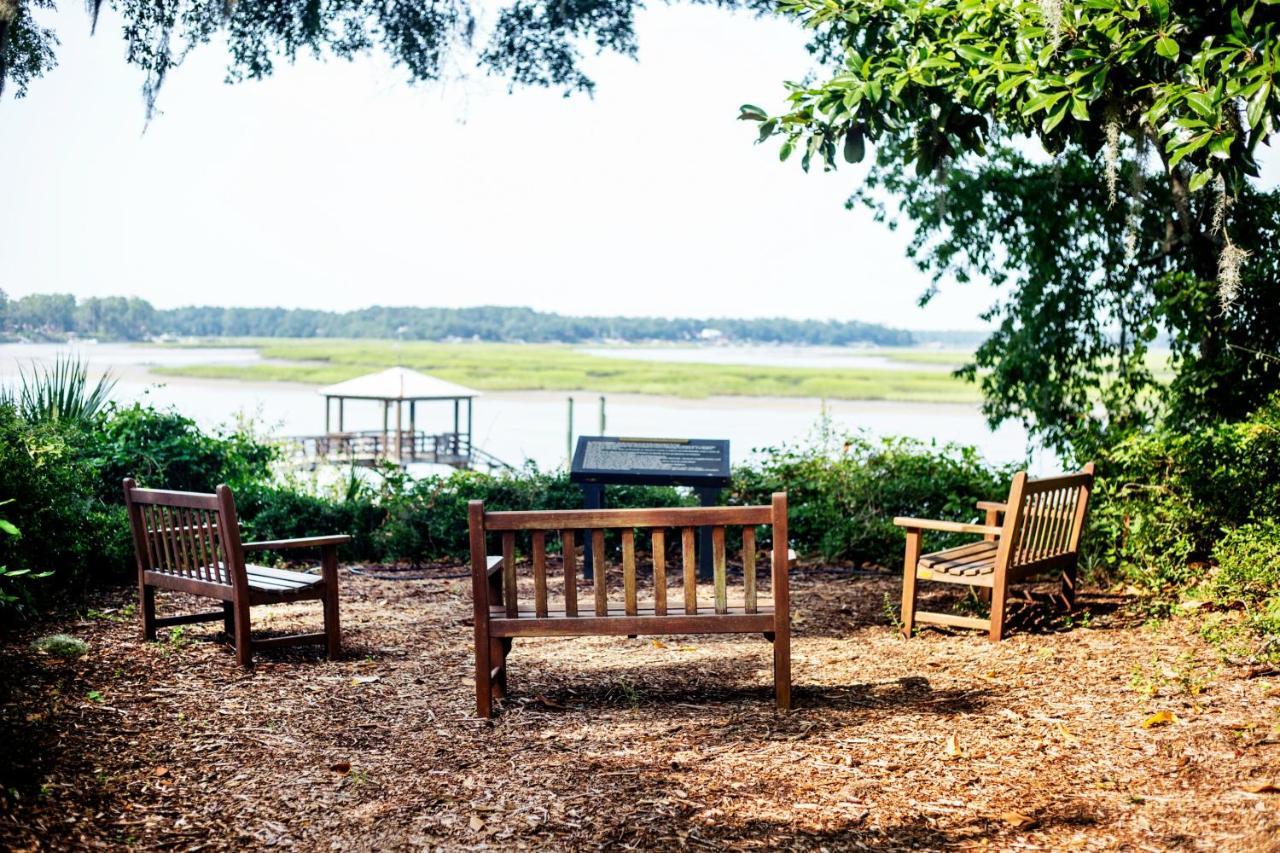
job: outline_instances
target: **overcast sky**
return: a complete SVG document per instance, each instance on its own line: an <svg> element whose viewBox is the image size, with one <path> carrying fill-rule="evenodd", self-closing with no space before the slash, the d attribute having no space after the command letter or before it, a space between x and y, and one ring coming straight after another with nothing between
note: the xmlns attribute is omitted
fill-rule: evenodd
<svg viewBox="0 0 1280 853"><path fill-rule="evenodd" d="M924 311L914 304L928 282L904 257L905 238L842 206L859 173L803 174L795 162L778 163L775 145L754 146L752 126L734 119L741 102L779 105L783 81L808 69L803 33L791 24L703 7L659 6L639 13L639 62L605 54L587 66L598 85L595 99L533 89L508 94L503 82L478 75L444 85L410 85L382 59L281 64L267 82L225 85L225 54L213 44L195 53L164 85L159 115L144 132L139 72L124 63L118 21L107 12L93 39L81 6L70 2L50 19L63 41L58 69L33 84L26 100L0 100L0 147L7 165L0 208L0 286L12 296L41 291L141 296L162 307L197 303L349 309L376 304L435 306L506 304L577 314L776 316L857 319L915 328L976 328L993 292L979 285L951 286Z"/></svg>

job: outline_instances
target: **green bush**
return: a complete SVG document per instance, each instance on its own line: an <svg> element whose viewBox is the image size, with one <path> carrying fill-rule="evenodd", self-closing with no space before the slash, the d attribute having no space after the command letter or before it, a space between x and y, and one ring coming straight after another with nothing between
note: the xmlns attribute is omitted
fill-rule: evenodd
<svg viewBox="0 0 1280 853"><path fill-rule="evenodd" d="M246 428L210 433L201 430L195 421L172 409L163 410L135 403L128 406L113 405L85 431L82 452L85 462L95 469L101 499L112 502L121 500L121 481L127 476L134 476L143 487L209 492L218 484L225 483L236 489L267 482L270 477L270 467L280 453L276 446L259 440Z"/></svg>
<svg viewBox="0 0 1280 853"><path fill-rule="evenodd" d="M414 562L444 558L464 559L469 553L467 505L471 500L482 500L487 511L530 509L573 509L582 507L582 491L564 472L544 473L530 467L514 474L495 475L471 471L460 471L444 477L428 477L402 486L383 496L387 519L375 536L383 559L399 559ZM637 486L611 486L606 488L606 505L616 508L651 506L679 506L694 503L690 497L673 488Z"/></svg>
<svg viewBox="0 0 1280 853"><path fill-rule="evenodd" d="M377 559L374 532L381 526L385 513L369 496L362 496L349 500L339 500L310 494L294 489L258 485L243 489L235 493L237 511L242 521L242 537L246 540L270 540L329 534L345 534L353 536L353 542L342 550L342 559Z"/></svg>
<svg viewBox="0 0 1280 853"><path fill-rule="evenodd" d="M1192 429L1175 424L1121 441L1101 462L1101 474L1087 541L1090 562L1147 593L1155 610L1167 609L1185 588L1203 583L1211 555L1224 532L1250 522L1280 517L1280 396L1276 396L1245 421L1215 424Z"/></svg>
<svg viewBox="0 0 1280 853"><path fill-rule="evenodd" d="M1218 565L1217 572L1207 587L1213 601L1219 606L1241 608L1246 615L1246 624L1253 632L1261 635L1269 647L1280 646L1280 519L1270 518L1258 522L1243 525L1227 533L1216 545L1213 555Z"/></svg>
<svg viewBox="0 0 1280 853"><path fill-rule="evenodd" d="M0 404L0 499L13 501L5 506L5 517L22 535L0 537L0 563L10 572L27 572L22 583L9 589L16 599L4 608L9 617L69 596L76 597L92 585L123 580L130 556L130 537L123 508L102 501L96 471L78 455L85 436L80 425L65 420L29 423L21 418L15 406Z"/></svg>
<svg viewBox="0 0 1280 853"><path fill-rule="evenodd" d="M838 436L823 426L814 441L798 446L768 449L759 463L740 467L734 475L733 502L745 504L768 503L772 491L788 492L789 528L792 546L802 553L818 554L827 559L866 561L893 568L901 568L905 535L892 521L898 515L962 521L982 521L975 502L1005 498L1016 466L993 466L985 462L975 448L903 438L872 439L862 435ZM973 538L934 534L927 539L927 547L948 547Z"/></svg>

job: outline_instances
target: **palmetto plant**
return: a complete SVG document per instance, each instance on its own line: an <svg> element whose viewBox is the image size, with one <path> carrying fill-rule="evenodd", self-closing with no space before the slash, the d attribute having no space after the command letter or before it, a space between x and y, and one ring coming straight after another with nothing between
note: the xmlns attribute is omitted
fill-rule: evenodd
<svg viewBox="0 0 1280 853"><path fill-rule="evenodd" d="M16 389L4 389L0 394L0 403L6 402L16 407L22 418L30 423L57 421L86 421L98 414L106 405L117 380L108 373L91 384L89 379L87 363L73 355L60 355L49 365L32 364L29 370L20 369L19 380Z"/></svg>

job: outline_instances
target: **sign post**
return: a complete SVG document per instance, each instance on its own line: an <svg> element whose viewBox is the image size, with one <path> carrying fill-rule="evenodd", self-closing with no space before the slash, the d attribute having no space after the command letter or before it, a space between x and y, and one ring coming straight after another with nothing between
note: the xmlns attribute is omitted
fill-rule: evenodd
<svg viewBox="0 0 1280 853"><path fill-rule="evenodd" d="M692 486L702 506L716 506L722 489L730 484L729 440L712 439L633 438L602 436L580 436L573 456L570 479L582 487L585 507L591 509L604 507L604 485L627 485ZM698 531L698 573L701 580L711 580L713 571L710 529L703 527ZM592 550L589 535L584 538L584 578L593 578Z"/></svg>

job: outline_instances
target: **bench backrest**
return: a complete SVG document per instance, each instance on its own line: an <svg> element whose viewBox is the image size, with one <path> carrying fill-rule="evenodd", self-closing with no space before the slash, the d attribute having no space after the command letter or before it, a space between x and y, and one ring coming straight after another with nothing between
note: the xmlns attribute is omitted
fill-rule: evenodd
<svg viewBox="0 0 1280 853"><path fill-rule="evenodd" d="M1015 569L1050 563L1074 561L1077 556L1094 480L1094 463L1090 462L1078 473L1030 480L1024 471L1016 475L1012 484L1006 510L998 564Z"/></svg>
<svg viewBox="0 0 1280 853"><path fill-rule="evenodd" d="M506 617L546 618L550 610L547 570L547 533L558 536L563 552L564 595L561 603L565 616L640 615L637 575L637 532L649 539L654 575L652 615L729 613L725 527L741 527L741 558L744 568L742 613L758 613L757 578L758 549L757 527L770 527L771 567L771 591L776 612L785 612L788 603L786 493L776 493L768 506L506 512L486 512L481 501L472 501L469 506L472 569L477 618L488 618L489 606L504 606ZM710 527L715 600L698 602L696 532L698 527ZM608 565L605 544L605 530L618 530L621 543L622 607L609 607L607 583L597 582L618 570ZM517 537L529 540L526 550L534 587L533 608L521 610L517 582ZM592 603L578 601L577 545L592 553L594 578ZM683 573L683 601L667 602L667 543L680 542L679 566L670 569ZM489 583L488 535L496 533L501 542L501 577Z"/></svg>
<svg viewBox="0 0 1280 853"><path fill-rule="evenodd" d="M227 485L219 485L215 494L210 494L138 488L131 477L123 481L125 502L130 520L140 579L145 572L154 572L205 584L238 588L242 592L248 587L233 495Z"/></svg>

